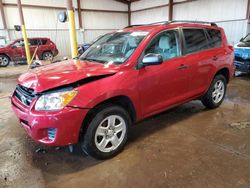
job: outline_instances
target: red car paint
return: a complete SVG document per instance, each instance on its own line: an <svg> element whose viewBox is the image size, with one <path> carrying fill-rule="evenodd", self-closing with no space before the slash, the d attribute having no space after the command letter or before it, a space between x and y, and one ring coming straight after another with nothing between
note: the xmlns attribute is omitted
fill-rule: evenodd
<svg viewBox="0 0 250 188"><path fill-rule="evenodd" d="M132 102L136 115L136 122L170 108L200 97L206 93L214 77L219 70L226 69L229 73L229 80L234 76L234 68L233 63L234 57L233 48L228 45L223 29L218 27L195 24L171 24L167 25L160 25L133 27L122 30L125 31L148 31L149 33L136 49L126 63L119 65L110 65L91 62L86 62L78 60L71 60L38 68L30 71L20 76L18 80L18 84L27 88L31 89L36 93L41 93L48 90L66 85L70 85L90 78L102 76L103 78L77 85L75 88L79 94L71 101L69 105L62 110L53 112L36 111L34 107L37 100L35 97L29 106L25 105L17 99L15 95L12 96L12 107L24 128L34 140L53 146L60 146L77 143L79 140L80 131L88 111L103 102L118 96L126 96ZM220 30L222 41L221 47L201 51L196 53L186 54L169 60L165 63L155 66L149 66L139 69L135 68L138 61L144 49L155 35L164 30L174 28L211 28ZM47 129L52 127L57 129L56 137L53 142L48 138ZM178 69L184 64L188 65L188 69Z"/></svg>
<svg viewBox="0 0 250 188"><path fill-rule="evenodd" d="M30 45L29 44L31 56L35 51L38 46L38 48L36 54L38 55L39 59L43 59L43 54L46 52L50 52L52 53L54 57L58 54L58 50L55 44L48 38L28 38ZM2 48L0 48L0 55L4 55L8 56L11 61L16 61L25 60L26 58L25 49L24 45L16 46L15 44L22 42L23 44L23 39L17 39L6 46ZM33 41L35 42L30 42Z"/></svg>

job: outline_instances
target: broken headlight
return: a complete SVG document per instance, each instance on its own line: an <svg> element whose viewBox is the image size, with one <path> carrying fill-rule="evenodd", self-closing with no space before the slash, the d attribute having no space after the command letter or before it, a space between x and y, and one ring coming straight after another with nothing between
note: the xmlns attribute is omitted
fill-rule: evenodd
<svg viewBox="0 0 250 188"><path fill-rule="evenodd" d="M40 96L35 105L35 110L40 111L47 111L60 110L62 109L71 102L73 98L77 95L77 91L75 90L71 90L69 91L62 91L46 94Z"/></svg>

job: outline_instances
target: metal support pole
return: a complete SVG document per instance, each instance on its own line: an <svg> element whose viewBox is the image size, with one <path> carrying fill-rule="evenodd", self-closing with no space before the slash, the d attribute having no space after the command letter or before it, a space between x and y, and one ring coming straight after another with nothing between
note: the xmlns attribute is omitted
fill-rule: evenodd
<svg viewBox="0 0 250 188"><path fill-rule="evenodd" d="M131 25L131 2L128 2L128 25Z"/></svg>
<svg viewBox="0 0 250 188"><path fill-rule="evenodd" d="M0 0L0 8L2 20L4 30L5 29L7 29L7 26L4 12L2 0Z"/></svg>
<svg viewBox="0 0 250 188"><path fill-rule="evenodd" d="M247 8L246 19L249 20L250 20L250 0L248 0Z"/></svg>
<svg viewBox="0 0 250 188"><path fill-rule="evenodd" d="M28 65L32 64L31 63L31 59L30 50L28 42L27 34L25 25L23 13L22 9L21 0L17 0L18 9L20 18L21 25L23 37L24 41L25 47L26 56Z"/></svg>
<svg viewBox="0 0 250 188"><path fill-rule="evenodd" d="M79 28L81 28L82 29L83 27L83 23L81 13L81 0L77 0L77 8L78 16L79 24Z"/></svg>
<svg viewBox="0 0 250 188"><path fill-rule="evenodd" d="M172 21L173 19L173 0L169 0L169 19L167 20Z"/></svg>
<svg viewBox="0 0 250 188"><path fill-rule="evenodd" d="M78 55L77 46L76 35L75 20L74 11L73 7L72 0L67 0L67 9L69 21L70 40L71 46L71 52L72 58L76 58Z"/></svg>

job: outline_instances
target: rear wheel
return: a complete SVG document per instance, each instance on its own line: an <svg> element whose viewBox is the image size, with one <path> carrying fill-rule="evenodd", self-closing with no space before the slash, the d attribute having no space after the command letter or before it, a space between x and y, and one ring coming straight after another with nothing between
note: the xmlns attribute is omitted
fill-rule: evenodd
<svg viewBox="0 0 250 188"><path fill-rule="evenodd" d="M0 55L0 67L7 67L9 65L10 61L9 57L5 55Z"/></svg>
<svg viewBox="0 0 250 188"><path fill-rule="evenodd" d="M128 134L128 130L131 123L131 120L127 112L122 108L118 106L105 106L100 110L98 111L89 124L85 134L81 142L81 147L84 152L93 157L97 159L107 159L112 157L119 153L124 147L127 141Z"/></svg>
<svg viewBox="0 0 250 188"><path fill-rule="evenodd" d="M52 53L53 52L47 51L49 52L44 52L42 56L43 60L48 60L52 61L54 57Z"/></svg>
<svg viewBox="0 0 250 188"><path fill-rule="evenodd" d="M219 107L223 101L225 96L227 87L227 83L225 77L222 75L217 75L214 79L209 89L206 94L202 97L202 103L207 107L212 109L215 108Z"/></svg>

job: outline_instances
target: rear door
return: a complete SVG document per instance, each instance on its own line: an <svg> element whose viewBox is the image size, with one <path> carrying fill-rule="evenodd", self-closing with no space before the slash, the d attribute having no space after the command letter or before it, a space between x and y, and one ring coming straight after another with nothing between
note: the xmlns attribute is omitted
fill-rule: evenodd
<svg viewBox="0 0 250 188"><path fill-rule="evenodd" d="M36 51L37 53L39 46L39 44L40 40L38 39L30 39L27 41L29 41L30 53L32 57Z"/></svg>
<svg viewBox="0 0 250 188"><path fill-rule="evenodd" d="M140 62L144 56L150 53L160 54L163 58L163 63L159 65L150 66L144 67L139 70L139 77L138 86L140 97L141 104L144 116L148 116L156 113L162 111L162 110L178 103L186 99L187 85L187 76L185 67L183 67L183 57L181 57L180 39L178 30L167 30L160 33L153 38L144 51L139 61Z"/></svg>
<svg viewBox="0 0 250 188"><path fill-rule="evenodd" d="M209 48L208 42L205 31L203 28L183 28L182 30L183 32L185 60L185 63L188 67L188 73L187 71L188 77L188 93L187 95L191 98L199 95L205 91L207 87L208 83L208 75L212 68L211 64L213 53L208 50Z"/></svg>

